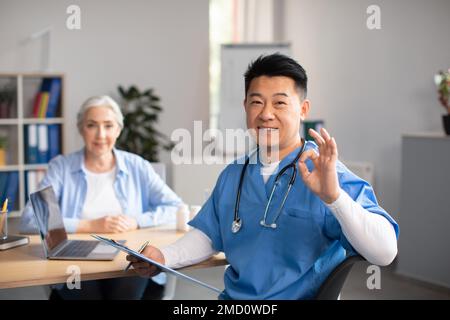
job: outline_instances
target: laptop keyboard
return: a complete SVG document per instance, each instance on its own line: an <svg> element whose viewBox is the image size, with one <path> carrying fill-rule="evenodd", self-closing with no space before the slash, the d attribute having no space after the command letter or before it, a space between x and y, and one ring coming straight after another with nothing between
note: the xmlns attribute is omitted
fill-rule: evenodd
<svg viewBox="0 0 450 320"><path fill-rule="evenodd" d="M97 241L71 240L68 245L66 245L61 251L60 250L56 256L61 257L61 256L70 257L84 257L88 256L91 251L96 247L99 242Z"/></svg>

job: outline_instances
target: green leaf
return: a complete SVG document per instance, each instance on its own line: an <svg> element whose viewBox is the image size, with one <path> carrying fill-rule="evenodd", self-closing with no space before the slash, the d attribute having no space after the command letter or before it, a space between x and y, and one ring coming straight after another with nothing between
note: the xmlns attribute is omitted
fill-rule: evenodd
<svg viewBox="0 0 450 320"><path fill-rule="evenodd" d="M162 111L162 108L160 106L154 105L149 106L154 110L161 111Z"/></svg>
<svg viewBox="0 0 450 320"><path fill-rule="evenodd" d="M120 95L122 98L126 98L127 95L125 91L122 86L119 85L118 88L118 92L119 90Z"/></svg>
<svg viewBox="0 0 450 320"><path fill-rule="evenodd" d="M151 97L153 96L153 89L148 89L141 95Z"/></svg>
<svg viewBox="0 0 450 320"><path fill-rule="evenodd" d="M159 113L163 111L162 107L159 104L160 98L154 94L154 90L151 88L140 91L136 85L132 85L128 89L118 85L118 90L122 99L128 103L132 103L136 108L128 108L124 110L124 127L121 134L118 139L117 144L118 148L134 153L138 154L150 161L158 161L158 153L160 149L168 150L172 149L174 145L167 136L161 133L155 128L155 124L159 122Z"/></svg>

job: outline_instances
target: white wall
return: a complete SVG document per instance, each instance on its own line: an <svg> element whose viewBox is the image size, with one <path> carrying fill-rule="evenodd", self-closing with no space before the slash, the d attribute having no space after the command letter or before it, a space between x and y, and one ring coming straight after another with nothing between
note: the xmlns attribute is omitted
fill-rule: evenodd
<svg viewBox="0 0 450 320"><path fill-rule="evenodd" d="M66 77L66 97L67 123L65 139L68 153L82 147L82 141L77 132L75 123L76 113L81 103L89 96L99 94L108 94L117 95L116 87L120 84L125 85L137 84L142 88L152 87L161 98L161 105L164 111L159 124L161 131L169 135L176 128L192 129L194 120L208 121L209 100L208 67L209 52L208 17L208 0L134 0L130 1L84 0L71 1L53 0L27 1L23 0L0 0L0 72L35 71L39 66L40 43L22 43L29 35L49 25L53 25L50 66L52 71L65 73ZM71 3L81 6L81 30L67 30L66 25L66 9ZM161 159L169 164L168 153L162 155ZM169 170L167 179L171 179Z"/></svg>
<svg viewBox="0 0 450 320"><path fill-rule="evenodd" d="M285 0L284 40L292 42L294 56L305 68L309 76L309 97L312 102L311 118L322 118L330 132L335 136L342 159L373 162L375 166L377 193L380 202L394 217L398 217L400 192L401 136L404 132L433 131L443 132L441 116L445 110L439 105L432 77L438 70L450 67L450 43L449 39L450 21L450 0L399 0L395 1L379 0L347 0L343 1L329 0ZM368 30L366 26L366 9L372 3L381 7L381 30ZM430 163L424 165L424 170L433 162L430 154Z"/></svg>

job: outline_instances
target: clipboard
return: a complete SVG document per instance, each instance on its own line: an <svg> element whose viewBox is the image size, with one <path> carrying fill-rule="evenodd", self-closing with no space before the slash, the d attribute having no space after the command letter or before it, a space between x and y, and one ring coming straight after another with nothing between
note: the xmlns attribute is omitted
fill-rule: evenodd
<svg viewBox="0 0 450 320"><path fill-rule="evenodd" d="M166 266L135 251L129 248L124 245L117 242L115 240L106 238L95 234L91 234L92 237L102 242L112 246L135 257L139 259L147 262L157 267L161 270L199 285L211 290L221 295L222 291L216 288L201 281L186 275L180 272Z"/></svg>

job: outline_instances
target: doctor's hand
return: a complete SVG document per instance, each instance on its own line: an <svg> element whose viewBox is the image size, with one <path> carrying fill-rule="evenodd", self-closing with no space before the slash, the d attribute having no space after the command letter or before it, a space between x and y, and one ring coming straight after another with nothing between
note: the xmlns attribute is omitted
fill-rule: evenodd
<svg viewBox="0 0 450 320"><path fill-rule="evenodd" d="M162 271L155 266L141 260L131 255L127 255L126 259L131 262L133 267L138 275L142 277L152 277L156 275ZM143 250L142 255L143 255L164 265L165 261L164 257L161 251L157 248L153 246L149 245Z"/></svg>
<svg viewBox="0 0 450 320"><path fill-rule="evenodd" d="M322 127L321 134L310 128L309 133L314 139L319 148L319 155L314 149L309 149L302 154L299 160L299 167L302 178L306 186L323 201L329 204L337 200L340 193L340 189L337 175L336 166L338 155L337 145L334 138L330 137L329 133ZM310 172L305 163L307 159L311 159L314 165L314 169Z"/></svg>

